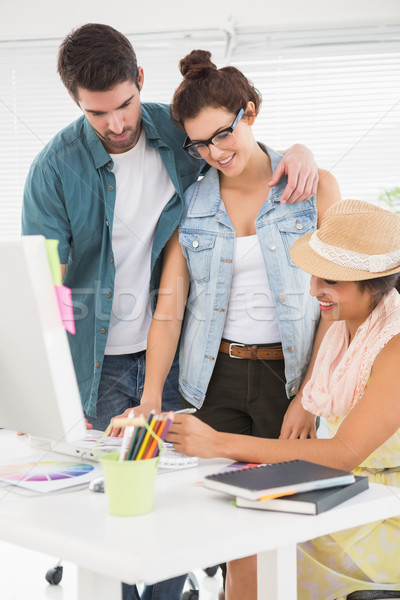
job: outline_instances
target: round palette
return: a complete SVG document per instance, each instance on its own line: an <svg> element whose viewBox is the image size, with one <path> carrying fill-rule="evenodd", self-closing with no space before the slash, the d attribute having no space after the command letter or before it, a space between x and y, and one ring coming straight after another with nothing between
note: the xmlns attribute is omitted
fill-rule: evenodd
<svg viewBox="0 0 400 600"><path fill-rule="evenodd" d="M30 481L34 482L59 480L64 479L73 478L85 475L94 469L92 465L80 463L64 462L42 462L40 463L33 462L29 463L23 463L12 465L0 466L0 479L12 481Z"/></svg>

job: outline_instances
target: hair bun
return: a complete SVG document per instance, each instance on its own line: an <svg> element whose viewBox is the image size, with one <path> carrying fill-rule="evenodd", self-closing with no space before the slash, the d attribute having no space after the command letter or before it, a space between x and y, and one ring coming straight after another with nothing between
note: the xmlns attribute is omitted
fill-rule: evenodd
<svg viewBox="0 0 400 600"><path fill-rule="evenodd" d="M201 50L193 50L179 62L179 66L182 76L188 79L199 79L205 76L212 70L217 70L216 65L211 60L211 54L209 51Z"/></svg>

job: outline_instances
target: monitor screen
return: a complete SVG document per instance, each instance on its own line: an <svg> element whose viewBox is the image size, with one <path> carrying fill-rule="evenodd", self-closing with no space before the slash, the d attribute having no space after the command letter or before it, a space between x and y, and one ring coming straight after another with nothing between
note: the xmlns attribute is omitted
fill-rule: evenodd
<svg viewBox="0 0 400 600"><path fill-rule="evenodd" d="M0 240L0 283L2 291L0 298L1 321L0 346L0 427L47 438L51 440L72 442L84 438L86 431L80 397L67 337L61 318L46 251L45 239L41 236L25 236L15 239Z"/></svg>

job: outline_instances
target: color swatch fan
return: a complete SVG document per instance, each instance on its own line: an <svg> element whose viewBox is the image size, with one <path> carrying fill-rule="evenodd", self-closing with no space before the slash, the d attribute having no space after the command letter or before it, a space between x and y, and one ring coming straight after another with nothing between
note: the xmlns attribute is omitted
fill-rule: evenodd
<svg viewBox="0 0 400 600"><path fill-rule="evenodd" d="M72 462L49 461L37 462L28 462L12 464L0 466L0 481L28 489L32 491L47 493L45 492L55 491L77 485L88 484L96 475L96 471L100 469L97 465Z"/></svg>

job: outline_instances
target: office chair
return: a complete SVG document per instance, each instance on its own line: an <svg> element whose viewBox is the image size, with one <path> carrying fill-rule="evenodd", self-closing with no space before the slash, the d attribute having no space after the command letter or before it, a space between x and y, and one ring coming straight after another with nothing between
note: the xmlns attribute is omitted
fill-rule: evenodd
<svg viewBox="0 0 400 600"><path fill-rule="evenodd" d="M199 594L200 590L198 582L193 572L188 574L187 582L190 585L190 589L184 592L182 596L182 600L199 600ZM213 577L216 573L218 569L218 565L213 567L205 568L204 571L209 577Z"/></svg>
<svg viewBox="0 0 400 600"><path fill-rule="evenodd" d="M199 585L197 579L192 572L188 574L188 579L187 579L190 589L184 592L182 596L182 600L199 600ZM60 560L55 567L53 567L47 571L45 577L48 583L52 585L57 585L61 582L63 574L63 568ZM218 565L213 567L205 568L204 571L209 577L213 577L216 573L218 569Z"/></svg>

